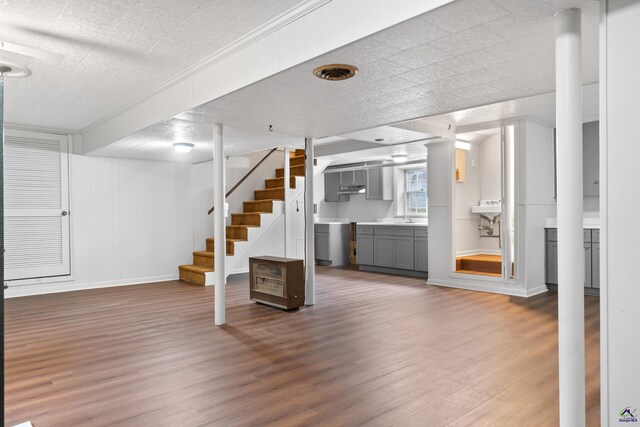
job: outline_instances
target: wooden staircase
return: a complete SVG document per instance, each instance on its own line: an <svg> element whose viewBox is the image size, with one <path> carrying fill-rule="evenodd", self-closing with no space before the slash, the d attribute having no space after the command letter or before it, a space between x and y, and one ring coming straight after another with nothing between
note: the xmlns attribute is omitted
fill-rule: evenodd
<svg viewBox="0 0 640 427"><path fill-rule="evenodd" d="M261 226L261 214L273 213L273 201L284 200L284 168L277 168L276 173L276 178L265 179L265 189L254 190L254 200L243 201L243 213L231 213L231 224L226 226L226 256L234 256L235 243L248 240L248 228ZM214 271L214 238L206 238L206 251L193 251L193 265L179 265L179 274L180 280L205 286L206 273ZM304 176L304 150L295 150L289 159L290 171L290 177L289 188L295 188L295 176Z"/></svg>

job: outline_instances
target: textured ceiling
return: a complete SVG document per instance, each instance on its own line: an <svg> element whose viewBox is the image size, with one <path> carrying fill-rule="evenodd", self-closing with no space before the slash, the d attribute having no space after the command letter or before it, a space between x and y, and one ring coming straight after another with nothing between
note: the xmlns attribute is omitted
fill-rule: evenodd
<svg viewBox="0 0 640 427"><path fill-rule="evenodd" d="M505 102L549 93L555 90L554 12L570 7L580 7L583 11L583 80L585 84L596 83L598 78L598 34L599 4L593 0L459 0L397 25L201 106L194 111L212 116L218 122L240 129L251 129L262 134L271 123L277 134L322 137L342 135L391 123L470 109L491 104L502 105L483 115L494 120L518 108ZM310 71L317 66L333 62L355 64L361 71L352 79L340 82L320 81ZM250 151L267 146L270 141L257 139L234 143L234 152ZM100 151L106 154L111 150L125 151L135 145L137 133ZM554 112L537 111L548 122L553 122ZM526 113L530 100L518 111ZM163 123L151 127L167 128Z"/></svg>
<svg viewBox="0 0 640 427"><path fill-rule="evenodd" d="M6 121L13 123L77 130L82 129L116 110L182 71L298 4L302 0L1 0L0 5L0 39L62 54L66 57L60 65L54 66L19 55L0 53L0 59L29 66L34 74L26 79L12 79L6 83Z"/></svg>

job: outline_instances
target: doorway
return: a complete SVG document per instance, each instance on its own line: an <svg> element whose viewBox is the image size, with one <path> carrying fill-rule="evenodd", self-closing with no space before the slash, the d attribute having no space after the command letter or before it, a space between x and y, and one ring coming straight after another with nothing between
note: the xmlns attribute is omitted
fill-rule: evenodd
<svg viewBox="0 0 640 427"><path fill-rule="evenodd" d="M456 134L454 162L452 223L454 238L454 273L500 278L507 280L515 278L516 272L516 168L516 123L476 129L470 132Z"/></svg>

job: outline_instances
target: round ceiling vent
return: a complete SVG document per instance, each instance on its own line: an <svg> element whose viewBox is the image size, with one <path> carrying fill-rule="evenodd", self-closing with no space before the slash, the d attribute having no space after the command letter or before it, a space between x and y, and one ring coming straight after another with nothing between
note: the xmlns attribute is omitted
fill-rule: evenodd
<svg viewBox="0 0 640 427"><path fill-rule="evenodd" d="M358 71L358 68L354 66L346 64L331 64L318 67L313 70L313 74L319 78L324 80L335 81L339 81L348 79L356 75Z"/></svg>
<svg viewBox="0 0 640 427"><path fill-rule="evenodd" d="M31 71L26 67L16 64L8 62L0 61L0 74L3 77L25 77L30 75Z"/></svg>

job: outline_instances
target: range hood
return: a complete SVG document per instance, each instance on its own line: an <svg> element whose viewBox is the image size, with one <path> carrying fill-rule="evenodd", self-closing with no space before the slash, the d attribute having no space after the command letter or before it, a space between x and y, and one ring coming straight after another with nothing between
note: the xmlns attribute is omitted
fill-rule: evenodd
<svg viewBox="0 0 640 427"><path fill-rule="evenodd" d="M347 185L345 186L340 186L339 185L337 194L339 195L343 195L364 194L365 192L365 185Z"/></svg>

